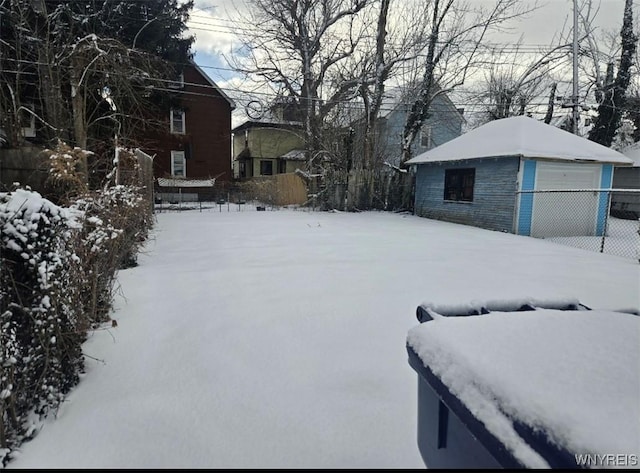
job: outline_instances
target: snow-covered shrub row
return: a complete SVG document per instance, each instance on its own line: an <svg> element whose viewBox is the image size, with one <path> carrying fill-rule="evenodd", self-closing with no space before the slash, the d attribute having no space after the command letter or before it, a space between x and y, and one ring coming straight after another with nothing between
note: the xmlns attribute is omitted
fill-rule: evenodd
<svg viewBox="0 0 640 473"><path fill-rule="evenodd" d="M76 384L83 364L81 351L82 335L75 329L80 316L74 304L78 287L74 284L72 267L76 258L71 243L74 232L81 228L73 211L59 207L36 193L25 190L10 192L0 194L0 378L0 412L2 420L0 448L5 448L27 435L28 427L25 423L28 412L43 416L59 405L67 391Z"/></svg>
<svg viewBox="0 0 640 473"><path fill-rule="evenodd" d="M9 193L0 193L0 419L0 464L9 461L9 451L34 433L33 419L40 420L56 409L66 394L78 381L83 367L82 344L89 329L109 319L117 270L135 264L136 255L152 224L150 206L137 187L115 186L85 194L66 207L59 206L35 192L19 189Z"/></svg>
<svg viewBox="0 0 640 473"><path fill-rule="evenodd" d="M75 252L82 262L82 272L76 276L82 280L84 310L87 315L86 321L91 324L107 321L110 310L117 270L135 266L140 246L144 241L152 224L152 217L149 204L138 187L118 185L77 199L72 208L84 215L82 230L76 234Z"/></svg>

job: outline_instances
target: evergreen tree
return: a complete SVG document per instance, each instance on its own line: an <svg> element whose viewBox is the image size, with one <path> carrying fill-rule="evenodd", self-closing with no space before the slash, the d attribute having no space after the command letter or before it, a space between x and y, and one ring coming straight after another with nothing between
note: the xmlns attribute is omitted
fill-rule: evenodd
<svg viewBox="0 0 640 473"><path fill-rule="evenodd" d="M634 55L638 39L633 30L633 17L632 8L633 0L625 0L625 7L621 35L622 49L619 67L616 77L604 91L601 103L598 108L598 115L588 137L591 140L608 147L612 144L616 131L620 125L622 116L626 103L626 92L629 86ZM608 73L613 71L609 66Z"/></svg>
<svg viewBox="0 0 640 473"><path fill-rule="evenodd" d="M91 34L116 40L127 47L142 50L168 61L183 62L191 57L190 50L194 37L183 37L194 0L179 5L177 0L147 0L143 1L127 0L45 0L46 10L54 27L53 34L57 36L62 32L68 44L72 42L68 38L79 38Z"/></svg>

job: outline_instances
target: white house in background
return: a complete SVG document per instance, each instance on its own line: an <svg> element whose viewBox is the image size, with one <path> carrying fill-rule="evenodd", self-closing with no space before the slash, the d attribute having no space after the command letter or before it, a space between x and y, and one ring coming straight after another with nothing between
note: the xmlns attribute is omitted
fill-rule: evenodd
<svg viewBox="0 0 640 473"><path fill-rule="evenodd" d="M612 215L622 218L636 219L640 218L640 141L620 151L634 162L631 167L625 166L616 166L614 170L613 185L614 189L624 189L637 190L637 193L627 192L614 192L612 195L612 206L611 211Z"/></svg>
<svg viewBox="0 0 640 473"><path fill-rule="evenodd" d="M608 210L608 196L606 192L590 192L555 194L552 200L548 194L538 194L526 191L570 189L611 189L614 165L631 166L633 161L619 152L526 116L517 116L490 122L446 143L413 158L408 163L416 166L415 211L417 215L471 225L494 230L539 237L586 235L602 235Z"/></svg>

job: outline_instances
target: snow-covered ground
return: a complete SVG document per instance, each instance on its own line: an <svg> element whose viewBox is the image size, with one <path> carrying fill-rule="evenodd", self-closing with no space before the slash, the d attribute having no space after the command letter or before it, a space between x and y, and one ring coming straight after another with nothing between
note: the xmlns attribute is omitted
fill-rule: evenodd
<svg viewBox="0 0 640 473"><path fill-rule="evenodd" d="M640 260L640 222L636 220L626 220L613 217L609 217L607 235L603 238L598 236L592 237L585 236L569 237L554 237L548 238L548 240L588 250L631 258L637 261Z"/></svg>
<svg viewBox="0 0 640 473"><path fill-rule="evenodd" d="M591 252L547 241L404 215L372 212L356 214L311 212L288 210L257 212L248 206L240 211L223 209L160 213L154 235L139 260L141 266L120 272L121 293L114 316L119 325L94 332L85 345L88 370L54 419L48 420L34 440L25 444L9 468L423 468L416 442L416 372L408 365L405 345L408 331L417 326L416 307L424 301L453 305L475 300L524 299L576 299L594 309L640 308L640 265L632 259Z"/></svg>

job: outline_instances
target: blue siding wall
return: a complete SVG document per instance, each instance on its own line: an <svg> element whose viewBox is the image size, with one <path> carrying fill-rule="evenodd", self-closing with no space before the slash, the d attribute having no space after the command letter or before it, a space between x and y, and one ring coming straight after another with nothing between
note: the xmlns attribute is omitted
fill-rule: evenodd
<svg viewBox="0 0 640 473"><path fill-rule="evenodd" d="M596 235L601 237L604 233L607 213L609 212L608 205L609 193L607 192L602 192L599 194L598 211L596 229ZM602 166L600 187L602 189L607 189L611 188L613 179L613 165L609 164L605 164Z"/></svg>
<svg viewBox="0 0 640 473"><path fill-rule="evenodd" d="M516 201L517 179L520 157L503 157L423 164L417 165L415 203L415 213L420 216L476 226L497 231L514 232L513 224ZM475 168L474 202L454 202L444 201L444 183L445 169Z"/></svg>
<svg viewBox="0 0 640 473"><path fill-rule="evenodd" d="M447 99L439 95L433 101L430 106L429 117L425 122L424 127L431 127L431 147L421 147L419 132L411 147L412 157L460 136L462 131L463 118ZM379 140L380 152L389 162L394 162L401 155L402 143L402 136L409 106L399 107L387 115L386 119L381 127Z"/></svg>
<svg viewBox="0 0 640 473"><path fill-rule="evenodd" d="M533 203L534 193L525 193L520 195L520 204L518 216L518 225L516 229L517 234L529 236L531 235L531 229L533 213ZM532 160L524 160L523 163L522 190L535 190L536 166L537 162Z"/></svg>

